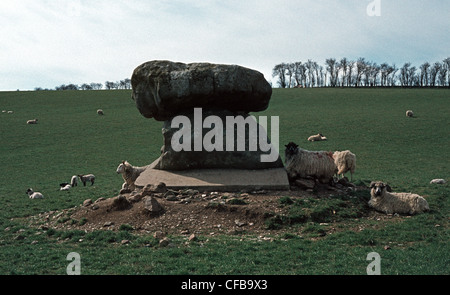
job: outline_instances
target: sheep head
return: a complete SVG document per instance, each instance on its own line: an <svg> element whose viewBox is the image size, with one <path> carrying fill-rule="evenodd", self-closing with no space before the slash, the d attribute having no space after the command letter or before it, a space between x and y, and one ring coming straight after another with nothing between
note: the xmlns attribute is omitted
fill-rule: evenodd
<svg viewBox="0 0 450 295"><path fill-rule="evenodd" d="M298 145L293 142L289 142L286 146L285 144L286 149L285 150L285 156L292 156L298 153L299 149L298 150Z"/></svg>

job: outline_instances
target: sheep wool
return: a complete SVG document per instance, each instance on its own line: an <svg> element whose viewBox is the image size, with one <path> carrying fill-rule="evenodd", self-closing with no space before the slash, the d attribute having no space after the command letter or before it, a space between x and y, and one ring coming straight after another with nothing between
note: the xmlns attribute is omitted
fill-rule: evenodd
<svg viewBox="0 0 450 295"><path fill-rule="evenodd" d="M127 189L134 190L135 186L134 182L139 176L147 167L148 166L139 167L131 165L128 161L122 161L117 168L116 171L118 174L121 173L124 180L124 184L122 185L122 189Z"/></svg>
<svg viewBox="0 0 450 295"><path fill-rule="evenodd" d="M319 134L310 136L308 139L308 141L312 141L312 142L316 141L320 141L327 140L326 136L325 138L320 132Z"/></svg>
<svg viewBox="0 0 450 295"><path fill-rule="evenodd" d="M368 203L370 207L378 211L382 212L386 214L392 214L396 213L401 214L407 214L411 215L425 212L430 210L428 203L424 198L416 194L410 193L402 193L388 192L386 184L380 181L370 183L371 193L371 198Z"/></svg>
<svg viewBox="0 0 450 295"><path fill-rule="evenodd" d="M88 174L86 175L78 175L78 176L83 184L85 186L86 186L86 182L90 181L92 186L93 184L94 186L95 176L92 174Z"/></svg>
<svg viewBox="0 0 450 295"><path fill-rule="evenodd" d="M346 172L350 171L351 175L351 179L352 181L352 176L355 171L356 167L356 155L351 152L352 151L347 150L343 151L335 151L333 154L334 161L338 169L337 175L343 177Z"/></svg>
<svg viewBox="0 0 450 295"><path fill-rule="evenodd" d="M325 183L329 182L337 171L336 165L332 156L332 152L322 151L310 151L299 148L295 143L291 142L286 146L285 154L286 164L286 168L289 178L294 179L298 177L302 178L311 177L317 178L320 182Z"/></svg>

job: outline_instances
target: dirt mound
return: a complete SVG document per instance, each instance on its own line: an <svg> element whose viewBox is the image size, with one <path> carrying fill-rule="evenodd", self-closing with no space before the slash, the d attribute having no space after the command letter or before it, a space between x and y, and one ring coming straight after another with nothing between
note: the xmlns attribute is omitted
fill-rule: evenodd
<svg viewBox="0 0 450 295"><path fill-rule="evenodd" d="M88 232L96 230L118 230L131 227L137 233L150 233L161 232L167 234L234 234L241 233L264 234L275 232L267 227L267 219L274 216L282 216L288 214L289 207L280 205L280 198L287 197L294 199L317 198L329 197L343 192L331 187L324 187L318 191L306 191L299 188L287 191L255 191L246 193L202 192L190 189L175 191L155 186L153 189L146 187L143 191L121 194L112 198L101 198L95 201L87 200L81 205L73 208L60 211L53 211L40 214L35 220L39 220L39 225L50 228L67 230L74 229L83 230ZM285 229L277 229L277 233L282 233ZM41 220L45 220L44 225Z"/></svg>

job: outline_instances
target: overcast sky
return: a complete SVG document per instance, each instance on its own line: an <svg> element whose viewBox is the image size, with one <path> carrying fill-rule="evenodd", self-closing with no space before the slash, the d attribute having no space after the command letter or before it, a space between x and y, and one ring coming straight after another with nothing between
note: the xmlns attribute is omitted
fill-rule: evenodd
<svg viewBox="0 0 450 295"><path fill-rule="evenodd" d="M194 62L205 62L242 65L262 72L269 81L276 82L272 77L272 69L277 63L313 60L324 66L326 58L347 58L353 60L362 57L379 64L385 62L399 66L409 62L418 67L425 61L432 63L450 57L450 1L446 0L230 0L85 0L0 0L0 90L32 89L39 87L52 89L63 84L76 84L122 80L131 77L134 68L146 61L160 59L187 63Z"/></svg>

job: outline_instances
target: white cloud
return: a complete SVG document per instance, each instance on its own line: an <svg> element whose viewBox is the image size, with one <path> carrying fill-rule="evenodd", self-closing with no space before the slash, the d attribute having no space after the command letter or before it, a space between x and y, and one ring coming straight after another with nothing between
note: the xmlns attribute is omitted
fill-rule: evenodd
<svg viewBox="0 0 450 295"><path fill-rule="evenodd" d="M264 73L267 79L271 79L271 71L274 65L281 62L305 61L311 59L321 64L329 57L355 59L361 56L373 61L394 63L436 61L448 57L449 40L446 36L450 22L448 16L450 5L446 0L434 0L426 2L416 0L381 0L381 17L367 17L366 10L369 0L324 1L302 0L285 0L271 1L257 0L205 1L183 0L86 1L2 0L0 4L0 51L0 90L31 89L38 86L52 88L61 84L116 81L130 76L134 68L143 62L155 59L165 59L183 62L206 62L236 64L256 69Z"/></svg>

